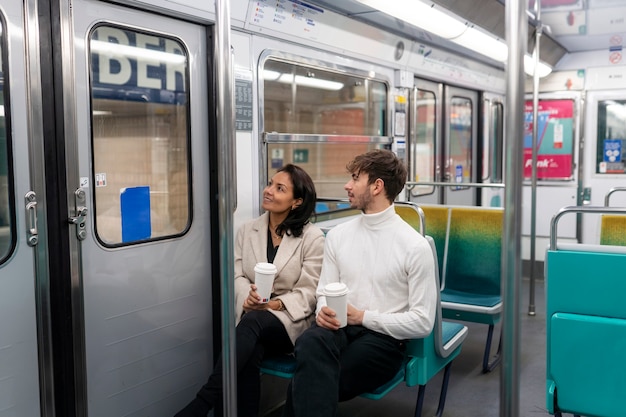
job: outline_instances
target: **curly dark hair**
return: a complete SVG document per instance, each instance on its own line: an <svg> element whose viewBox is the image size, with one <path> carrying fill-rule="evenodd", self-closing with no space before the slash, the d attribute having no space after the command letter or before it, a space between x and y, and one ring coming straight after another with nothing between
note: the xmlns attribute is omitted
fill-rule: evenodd
<svg viewBox="0 0 626 417"><path fill-rule="evenodd" d="M281 236L285 233L297 237L301 236L305 225L309 222L311 217L314 213L317 197L314 183L308 173L298 166L291 164L287 164L276 172L285 172L290 176L293 187L293 195L294 199L302 198L302 203L297 207L291 210L284 221L276 227L276 233Z"/></svg>
<svg viewBox="0 0 626 417"><path fill-rule="evenodd" d="M392 151L381 149L376 149L359 155L349 162L346 167L349 173L358 175L363 172L368 174L368 184L373 184L379 177L384 183L385 193L388 200L393 202L405 185L408 175L407 170L404 164Z"/></svg>

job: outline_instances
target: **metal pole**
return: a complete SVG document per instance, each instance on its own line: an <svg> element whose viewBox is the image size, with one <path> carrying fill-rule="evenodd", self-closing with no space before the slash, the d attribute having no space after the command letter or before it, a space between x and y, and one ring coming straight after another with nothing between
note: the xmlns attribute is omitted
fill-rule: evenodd
<svg viewBox="0 0 626 417"><path fill-rule="evenodd" d="M237 396L235 335L234 292L232 278L234 274L233 216L236 188L228 181L233 179L234 163L235 123L233 105L233 67L230 34L230 0L215 0L216 18L215 49L214 67L216 72L217 106L218 170L218 194L221 298L223 386L223 404L225 416L237 416Z"/></svg>
<svg viewBox="0 0 626 417"><path fill-rule="evenodd" d="M521 194L523 178L522 156L523 152L524 112L524 83L523 60L525 54L527 38L526 0L508 0L506 4L506 36L508 47L507 71L506 118L505 124L507 145L506 156L506 177L502 264L502 288L504 311L502 327L502 362L500 392L500 417L519 417L519 355L520 321L519 317L521 264Z"/></svg>
<svg viewBox="0 0 626 417"><path fill-rule="evenodd" d="M536 204L537 182L537 167L538 119L538 112L539 78L538 71L540 48L540 40L542 32L542 26L540 20L541 0L536 0L535 5L535 15L538 22L535 34L535 45L533 53L534 62L533 85L533 118L532 141L532 165L531 188L531 207L530 230L530 271L529 294L529 301L528 314L532 316L536 315L535 308L535 275L534 270L536 251Z"/></svg>

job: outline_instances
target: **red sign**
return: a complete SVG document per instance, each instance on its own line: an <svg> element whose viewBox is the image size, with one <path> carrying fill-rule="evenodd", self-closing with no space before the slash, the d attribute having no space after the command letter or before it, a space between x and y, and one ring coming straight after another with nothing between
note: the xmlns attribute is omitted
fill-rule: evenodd
<svg viewBox="0 0 626 417"><path fill-rule="evenodd" d="M547 154L537 156L537 179L567 179L571 177L572 157L571 155L563 154ZM530 178L532 174L532 149L524 149L524 178Z"/></svg>

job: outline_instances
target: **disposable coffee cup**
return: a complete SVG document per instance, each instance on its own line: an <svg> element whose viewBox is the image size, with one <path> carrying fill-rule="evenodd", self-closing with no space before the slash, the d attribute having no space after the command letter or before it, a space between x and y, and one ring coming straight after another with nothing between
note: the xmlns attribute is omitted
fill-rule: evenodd
<svg viewBox="0 0 626 417"><path fill-rule="evenodd" d="M345 327L347 324L347 300L348 288L345 284L338 282L327 284L324 288L324 293L326 297L327 306L336 312L336 318L340 323L340 327Z"/></svg>
<svg viewBox="0 0 626 417"><path fill-rule="evenodd" d="M274 280L277 270L275 265L270 263L257 263L254 269L255 273L255 284L257 288L257 293L261 298L261 303L267 303L270 299L271 294Z"/></svg>

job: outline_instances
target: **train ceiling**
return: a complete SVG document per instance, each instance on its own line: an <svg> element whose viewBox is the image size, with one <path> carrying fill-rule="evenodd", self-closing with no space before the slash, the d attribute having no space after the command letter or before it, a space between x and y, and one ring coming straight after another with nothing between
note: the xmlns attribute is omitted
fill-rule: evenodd
<svg viewBox="0 0 626 417"><path fill-rule="evenodd" d="M540 17L544 29L540 44L540 59L554 67L565 54L596 50L606 50L622 46L622 38L626 39L626 25L624 17L626 13L626 0L541 0L541 10ZM386 14L355 0L313 0L309 2L343 15L377 26L420 42L424 42L463 53L469 53L465 49L445 39L441 38ZM501 39L505 39L505 11L504 0L434 0L428 3L443 7L453 14ZM534 0L529 0L528 51L533 52L535 33L538 24L533 12Z"/></svg>

